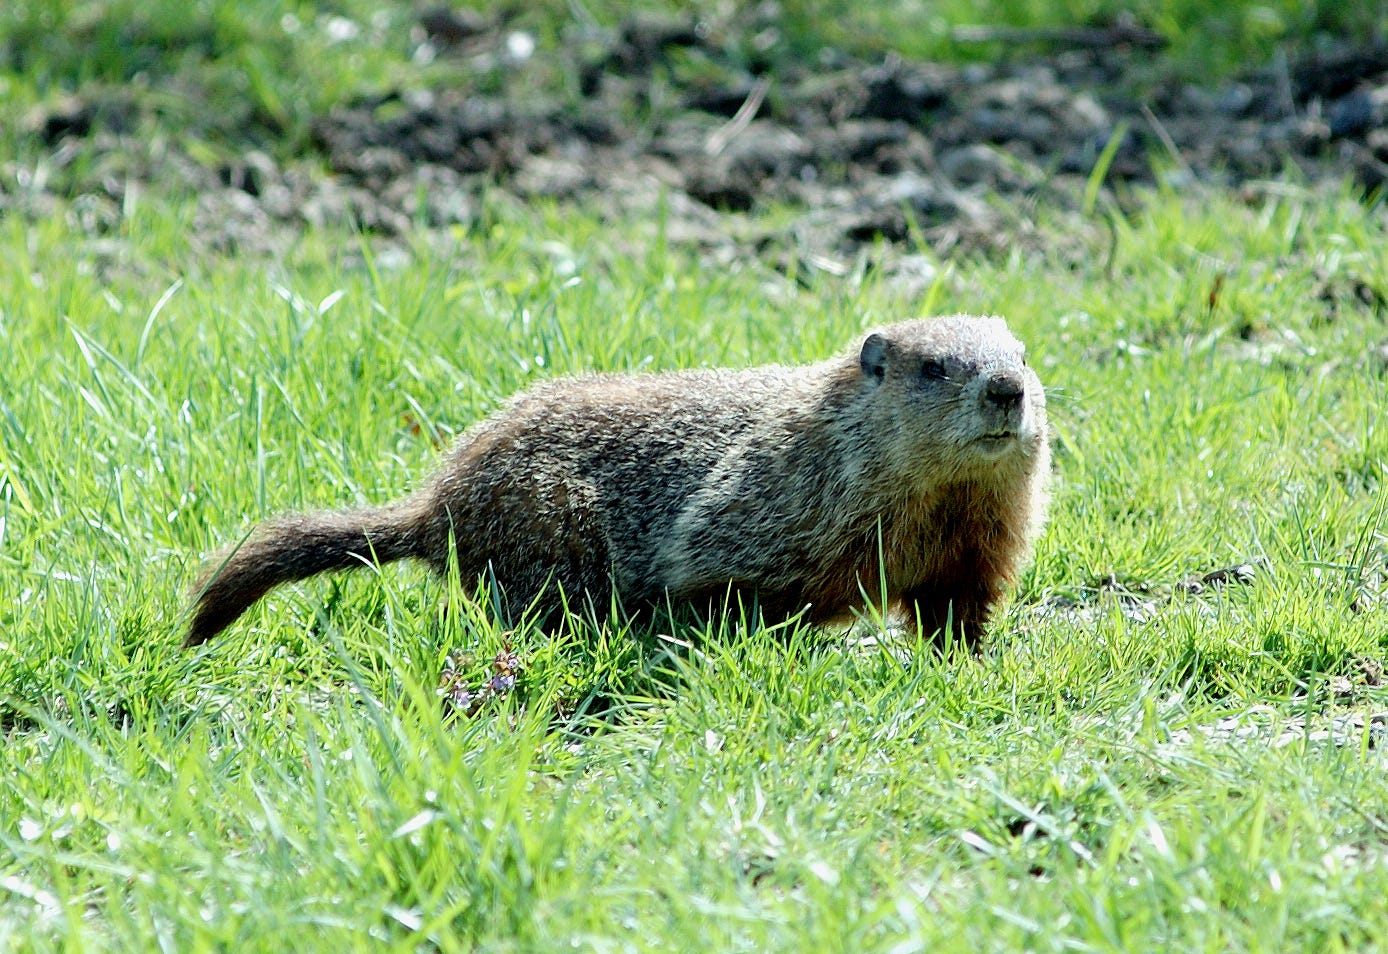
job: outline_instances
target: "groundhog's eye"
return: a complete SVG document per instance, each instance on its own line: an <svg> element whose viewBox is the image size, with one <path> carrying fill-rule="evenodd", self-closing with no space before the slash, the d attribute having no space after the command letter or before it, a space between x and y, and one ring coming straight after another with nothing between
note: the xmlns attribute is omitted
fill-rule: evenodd
<svg viewBox="0 0 1388 954"><path fill-rule="evenodd" d="M947 371L944 365L941 361L931 359L925 361L921 368L921 375L924 379L936 381L947 379Z"/></svg>

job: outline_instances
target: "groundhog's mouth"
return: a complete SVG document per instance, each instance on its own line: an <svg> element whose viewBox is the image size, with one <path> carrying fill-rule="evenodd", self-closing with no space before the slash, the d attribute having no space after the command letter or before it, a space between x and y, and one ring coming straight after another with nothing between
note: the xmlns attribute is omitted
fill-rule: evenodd
<svg viewBox="0 0 1388 954"><path fill-rule="evenodd" d="M1004 443L1015 440L1019 437L1019 433L1014 430L1003 430L984 434L976 438L976 442L984 444L988 446L998 446Z"/></svg>
<svg viewBox="0 0 1388 954"><path fill-rule="evenodd" d="M1020 441L1019 431L1007 430L988 433L976 437L972 443L977 452L990 459L1007 454L1010 449L1018 445Z"/></svg>

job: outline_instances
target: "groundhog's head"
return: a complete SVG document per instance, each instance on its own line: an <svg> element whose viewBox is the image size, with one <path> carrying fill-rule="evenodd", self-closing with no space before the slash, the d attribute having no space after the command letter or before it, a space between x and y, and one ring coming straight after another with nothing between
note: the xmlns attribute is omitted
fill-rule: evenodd
<svg viewBox="0 0 1388 954"><path fill-rule="evenodd" d="M924 465L933 472L954 467L964 472L977 465L997 466L1011 460L1024 465L1042 453L1048 436L1044 392L1036 375L1026 363L1024 346L1012 335L1002 318L954 316L901 322L881 328L865 337L858 357L866 388L889 399L873 403L893 432L909 440L890 442L893 449L905 452L902 465Z"/></svg>

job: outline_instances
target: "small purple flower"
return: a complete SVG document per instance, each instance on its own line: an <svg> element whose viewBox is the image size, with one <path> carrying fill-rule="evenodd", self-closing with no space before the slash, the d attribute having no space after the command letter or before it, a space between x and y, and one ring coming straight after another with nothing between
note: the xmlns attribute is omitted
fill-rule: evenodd
<svg viewBox="0 0 1388 954"><path fill-rule="evenodd" d="M446 698L455 709L462 711L467 711L476 703L475 695L466 687L460 684L452 687L446 692Z"/></svg>
<svg viewBox="0 0 1388 954"><path fill-rule="evenodd" d="M443 663L438 694L454 712L465 717L472 717L485 706L516 688L519 673L523 668L520 656L511 650L509 641L491 662L492 675L475 688L471 688L468 673L474 663L471 657L461 652L448 653Z"/></svg>
<svg viewBox="0 0 1388 954"><path fill-rule="evenodd" d="M493 661L493 669L500 674L513 674L521 668L520 658L517 653L507 648L497 654Z"/></svg>

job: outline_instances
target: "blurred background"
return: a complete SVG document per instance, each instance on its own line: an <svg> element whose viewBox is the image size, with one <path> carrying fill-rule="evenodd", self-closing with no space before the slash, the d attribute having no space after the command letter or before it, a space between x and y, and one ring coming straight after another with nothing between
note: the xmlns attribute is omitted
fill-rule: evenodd
<svg viewBox="0 0 1388 954"><path fill-rule="evenodd" d="M487 6L387 2L285 3L262 0L17 0L0 11L0 213L32 218L63 214L92 236L113 235L135 202L153 201L186 207L194 241L213 250L274 254L306 229L341 225L386 239L423 228L446 228L461 236L486 224L489 206L511 202L575 202L613 216L656 215L668 222L671 241L696 243L716 258L772 252L781 267L842 271L865 244L917 242L946 254L957 248L995 250L1026 239L1035 203L1091 210L1097 200L1126 204L1130 187L1247 186L1275 178L1349 180L1369 198L1388 180L1388 58L1385 3L1261 3L992 0L981 2L615 4L580 0Z"/></svg>

